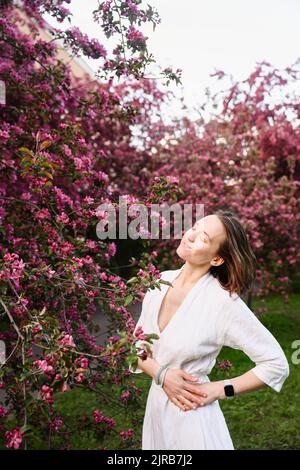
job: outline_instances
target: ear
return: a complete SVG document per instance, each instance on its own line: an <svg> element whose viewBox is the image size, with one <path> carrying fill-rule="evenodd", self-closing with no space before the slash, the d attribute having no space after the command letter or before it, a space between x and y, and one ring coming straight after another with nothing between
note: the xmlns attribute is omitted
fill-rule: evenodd
<svg viewBox="0 0 300 470"><path fill-rule="evenodd" d="M224 263L224 259L223 258L218 256L218 257L213 258L211 262L211 265L214 266L219 266Z"/></svg>

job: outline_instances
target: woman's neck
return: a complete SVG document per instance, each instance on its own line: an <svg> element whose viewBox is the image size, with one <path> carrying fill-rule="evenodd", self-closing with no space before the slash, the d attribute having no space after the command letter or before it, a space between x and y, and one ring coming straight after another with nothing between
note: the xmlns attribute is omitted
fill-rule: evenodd
<svg viewBox="0 0 300 470"><path fill-rule="evenodd" d="M179 280L179 284L182 288L183 287L187 285L194 284L209 271L209 269L210 265L206 264L206 265L197 266L192 264L187 261L186 261L183 267L183 269L178 279Z"/></svg>

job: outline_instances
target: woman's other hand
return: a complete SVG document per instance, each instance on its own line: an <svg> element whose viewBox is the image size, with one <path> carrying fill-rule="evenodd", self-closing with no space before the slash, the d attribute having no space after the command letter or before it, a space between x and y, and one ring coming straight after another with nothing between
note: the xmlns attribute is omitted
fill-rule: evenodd
<svg viewBox="0 0 300 470"><path fill-rule="evenodd" d="M193 382L197 380L197 377L187 373L180 369L168 369L165 374L163 389L171 401L180 408L184 411L191 409L195 409L203 403L204 403L203 398L207 398L207 392L199 388L201 386L205 384L200 384L196 385L188 383L189 380Z"/></svg>

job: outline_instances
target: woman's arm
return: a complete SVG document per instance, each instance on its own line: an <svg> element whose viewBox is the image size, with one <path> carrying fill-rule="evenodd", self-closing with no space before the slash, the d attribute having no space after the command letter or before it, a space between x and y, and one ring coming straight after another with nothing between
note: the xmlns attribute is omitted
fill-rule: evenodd
<svg viewBox="0 0 300 470"><path fill-rule="evenodd" d="M142 358L138 358L138 369L142 371L153 378L154 379L160 367L160 364L154 359L150 357L146 358L148 359L142 360L140 359Z"/></svg>
<svg viewBox="0 0 300 470"><path fill-rule="evenodd" d="M279 393L285 381L289 374L289 365L286 357L280 345L276 339L271 333L248 307L242 299L238 298L228 304L220 323L219 339L220 343L226 346L243 351L255 364L253 368L238 377L230 378L232 384L236 395L257 390L268 386ZM200 385L199 388L208 392L208 398L205 403L209 403L215 399L222 399L226 398L224 392L224 381L220 380Z"/></svg>
<svg viewBox="0 0 300 470"><path fill-rule="evenodd" d="M197 405L199 402L199 396L205 394L206 394L206 398L201 398L201 402L203 402L203 405L207 405L217 400L222 399L226 399L224 391L224 380L220 380L218 381L214 381L208 382L201 384L193 384L189 385L189 391L197 397L198 396ZM266 388L267 384L259 379L251 370L237 377L230 379L230 381L234 388L235 395L237 395L257 390L262 388ZM183 397L180 401L184 402Z"/></svg>
<svg viewBox="0 0 300 470"><path fill-rule="evenodd" d="M250 388L255 387L255 383L259 385L260 381L263 382L278 393L279 393L286 379L289 375L289 365L283 350L277 340L249 308L240 297L229 304L228 309L225 313L224 323L224 327L222 335L222 342L224 346L243 351L256 365L250 371L256 376L257 380L250 375L237 377L232 379L243 394L248 383Z"/></svg>
<svg viewBox="0 0 300 470"><path fill-rule="evenodd" d="M234 388L235 395L237 395L257 390L267 387L267 384L261 380L250 370L243 374L234 378L231 378L230 381ZM216 391L217 399L225 399L226 397L224 391L224 381L222 380L220 381L212 382L217 384Z"/></svg>

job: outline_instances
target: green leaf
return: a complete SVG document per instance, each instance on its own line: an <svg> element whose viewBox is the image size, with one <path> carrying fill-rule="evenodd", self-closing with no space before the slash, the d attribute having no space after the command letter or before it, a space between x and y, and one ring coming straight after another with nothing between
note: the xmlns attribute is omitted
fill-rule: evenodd
<svg viewBox="0 0 300 470"><path fill-rule="evenodd" d="M130 294L126 296L124 300L124 306L126 306L131 303L133 299L133 296L134 295Z"/></svg>
<svg viewBox="0 0 300 470"><path fill-rule="evenodd" d="M18 150L21 152L31 156L35 155L34 154L32 150L31 150L26 147L20 147Z"/></svg>
<svg viewBox="0 0 300 470"><path fill-rule="evenodd" d="M47 171L42 171L40 174L43 176L47 176L49 179L53 179L53 175Z"/></svg>
<svg viewBox="0 0 300 470"><path fill-rule="evenodd" d="M51 163L49 162L42 162L41 164L40 162L40 166L44 168L48 168L52 169L53 167Z"/></svg>
<svg viewBox="0 0 300 470"><path fill-rule="evenodd" d="M49 147L52 143L52 141L48 140L43 141L40 145L40 150L44 150Z"/></svg>
<svg viewBox="0 0 300 470"><path fill-rule="evenodd" d="M127 284L130 284L137 281L139 279L137 277L134 277L130 278L127 282Z"/></svg>
<svg viewBox="0 0 300 470"><path fill-rule="evenodd" d="M164 284L170 286L172 286L172 283L169 281L167 281L162 279L160 280L159 281L160 284Z"/></svg>

